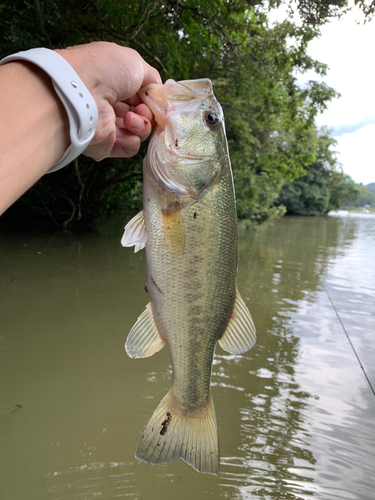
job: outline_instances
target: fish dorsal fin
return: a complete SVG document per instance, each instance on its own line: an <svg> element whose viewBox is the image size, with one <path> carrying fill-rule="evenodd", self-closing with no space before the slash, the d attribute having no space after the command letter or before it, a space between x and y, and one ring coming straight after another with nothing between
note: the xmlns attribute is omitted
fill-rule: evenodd
<svg viewBox="0 0 375 500"><path fill-rule="evenodd" d="M162 348L166 342L161 337L154 320L151 305L151 301L146 307L146 309L138 319L132 328L129 334L125 345L125 349L130 358L143 358L151 356Z"/></svg>
<svg viewBox="0 0 375 500"><path fill-rule="evenodd" d="M256 330L250 313L245 303L237 290L236 298L232 314L225 332L218 341L221 347L228 352L232 354L240 354L245 352L252 348L256 341Z"/></svg>
<svg viewBox="0 0 375 500"><path fill-rule="evenodd" d="M127 247L135 246L134 251L135 253L144 248L146 244L147 238L145 222L144 214L143 210L131 219L125 227L125 231L121 241L122 246Z"/></svg>

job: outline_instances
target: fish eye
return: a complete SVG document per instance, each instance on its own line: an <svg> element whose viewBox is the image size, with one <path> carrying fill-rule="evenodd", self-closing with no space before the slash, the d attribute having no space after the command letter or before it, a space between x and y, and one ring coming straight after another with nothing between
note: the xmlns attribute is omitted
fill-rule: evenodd
<svg viewBox="0 0 375 500"><path fill-rule="evenodd" d="M219 120L218 116L211 112L207 112L204 116L205 122L210 128L212 128L219 124Z"/></svg>

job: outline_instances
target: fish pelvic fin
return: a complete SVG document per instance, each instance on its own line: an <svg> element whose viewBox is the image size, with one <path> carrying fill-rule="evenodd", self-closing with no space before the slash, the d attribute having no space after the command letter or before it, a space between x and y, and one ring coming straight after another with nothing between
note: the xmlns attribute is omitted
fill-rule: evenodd
<svg viewBox="0 0 375 500"><path fill-rule="evenodd" d="M130 358L143 358L151 356L155 353L162 349L166 342L161 336L155 323L152 311L151 302L146 307L146 309L138 319L132 328L125 344L125 349Z"/></svg>
<svg viewBox="0 0 375 500"><path fill-rule="evenodd" d="M136 216L131 219L125 227L125 231L121 241L122 246L127 247L135 246L134 251L135 253L144 248L146 244L147 238L145 222L144 213L142 209Z"/></svg>
<svg viewBox="0 0 375 500"><path fill-rule="evenodd" d="M144 430L135 455L137 459L149 464L165 464L181 458L199 472L208 474L219 475L219 449L216 418L211 395L208 405L193 412L188 413L182 409L178 403L174 402L172 388L159 404Z"/></svg>
<svg viewBox="0 0 375 500"><path fill-rule="evenodd" d="M233 311L226 330L222 336L218 341L221 347L228 352L232 354L241 354L251 349L256 341L256 331L250 312L237 289L237 293L234 306Z"/></svg>

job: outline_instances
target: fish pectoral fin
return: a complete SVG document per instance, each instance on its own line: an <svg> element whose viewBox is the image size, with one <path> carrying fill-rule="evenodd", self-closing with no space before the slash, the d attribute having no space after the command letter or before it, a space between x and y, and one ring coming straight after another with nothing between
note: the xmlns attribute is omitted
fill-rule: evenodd
<svg viewBox="0 0 375 500"><path fill-rule="evenodd" d="M162 209L164 229L164 233L166 242L170 251L173 256L178 256L182 254L184 250L185 244L185 234L184 227L179 204L171 202L165 209Z"/></svg>
<svg viewBox="0 0 375 500"><path fill-rule="evenodd" d="M146 309L138 319L131 330L126 341L125 346L126 353L132 358L143 358L151 356L155 353L162 349L166 342L161 336L155 323L150 302L146 307Z"/></svg>
<svg viewBox="0 0 375 500"><path fill-rule="evenodd" d="M191 414L183 411L178 404L174 401L170 390L156 409L144 430L135 455L137 459L149 464L165 464L181 458L199 472L207 474L219 475L219 450L216 418L211 396L206 406L198 409L195 413Z"/></svg>
<svg viewBox="0 0 375 500"><path fill-rule="evenodd" d="M122 246L127 247L135 246L134 251L135 253L144 248L146 244L147 238L145 222L144 212L143 210L131 219L125 227L125 231L121 241Z"/></svg>
<svg viewBox="0 0 375 500"><path fill-rule="evenodd" d="M245 352L252 348L256 341L256 330L250 313L245 303L237 290L236 298L232 314L225 332L218 341L221 347L228 352L232 354L240 354Z"/></svg>

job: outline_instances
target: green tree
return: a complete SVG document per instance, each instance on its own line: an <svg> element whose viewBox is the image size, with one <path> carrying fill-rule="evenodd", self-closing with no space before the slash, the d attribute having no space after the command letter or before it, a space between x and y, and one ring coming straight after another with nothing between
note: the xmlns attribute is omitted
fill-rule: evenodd
<svg viewBox="0 0 375 500"><path fill-rule="evenodd" d="M340 17L349 10L347 0L302 0L285 2L285 0L271 0L270 3L272 7L279 6L283 4L288 4L289 12L293 15L294 12L298 12L299 15L304 22L305 23L314 26L318 26L323 24L332 18L338 18ZM360 0L360 2L365 3L364 1Z"/></svg>
<svg viewBox="0 0 375 500"><path fill-rule="evenodd" d="M346 206L352 206L356 201L360 194L359 186L353 180L349 175L343 173L341 169L337 171L333 171L331 175L331 183L329 205L329 210L336 210L342 208Z"/></svg>
<svg viewBox="0 0 375 500"><path fill-rule="evenodd" d="M375 207L375 194L367 187L369 186L364 186L363 184L359 184L358 186L359 190L360 193L358 198L355 202L355 207L364 207L367 205L374 207ZM350 205L353 206L354 202Z"/></svg>
<svg viewBox="0 0 375 500"><path fill-rule="evenodd" d="M273 25L269 22L266 8L268 4L261 0L187 0L181 2L154 0L93 0L83 5L76 0L17 0L6 2L0 0L0 56L33 46L59 47L101 39L112 41L135 48L161 72L163 78L188 79L207 77L212 78L215 92L224 109L238 202L238 215L260 222L283 212L272 204L283 183L304 174L303 168L313 162L318 151L308 132L313 126L315 116L327 106L328 101L337 94L323 83L310 80L303 89L297 84L296 73L313 69L319 75L324 75L327 67L307 55L308 43L319 34L319 30L307 24L297 26L289 20ZM21 212L24 219L31 213L35 221L66 227L79 223L92 224L99 215L118 208L137 209L141 206L141 156L131 160L104 160L101 167L82 157L65 172L46 176L24 197L22 202L10 212ZM322 15L316 2L314 9L317 16ZM333 14L326 10L324 16Z"/></svg>
<svg viewBox="0 0 375 500"><path fill-rule="evenodd" d="M354 0L356 5L362 10L366 17L366 20L370 20L373 18L375 11L375 0Z"/></svg>
<svg viewBox="0 0 375 500"><path fill-rule="evenodd" d="M321 216L326 214L331 210L340 208L346 202L354 203L359 194L359 189L352 179L347 175L343 173L337 162L335 155L331 148L335 143L334 139L330 137L326 129L323 129L316 134L315 140L318 149L315 161L305 168L307 174L290 182L285 182L276 201L276 205L280 205L285 206L287 214Z"/></svg>

